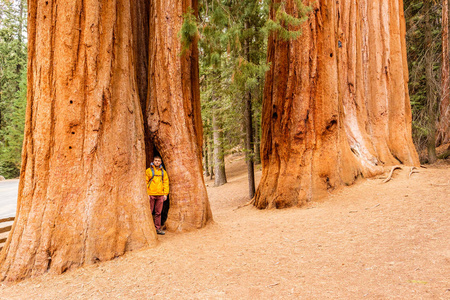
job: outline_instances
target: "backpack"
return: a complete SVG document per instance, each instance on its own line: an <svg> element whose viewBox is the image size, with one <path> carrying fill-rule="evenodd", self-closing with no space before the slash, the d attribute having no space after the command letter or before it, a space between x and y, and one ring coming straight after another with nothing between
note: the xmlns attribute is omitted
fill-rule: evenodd
<svg viewBox="0 0 450 300"><path fill-rule="evenodd" d="M151 163L150 168L152 173L152 177L150 179L148 184L148 188L150 188L150 185L155 175L155 172L153 163ZM163 167L162 166L161 164L161 169L162 173L161 178L162 176L162 183L164 179L164 175L165 171Z"/></svg>

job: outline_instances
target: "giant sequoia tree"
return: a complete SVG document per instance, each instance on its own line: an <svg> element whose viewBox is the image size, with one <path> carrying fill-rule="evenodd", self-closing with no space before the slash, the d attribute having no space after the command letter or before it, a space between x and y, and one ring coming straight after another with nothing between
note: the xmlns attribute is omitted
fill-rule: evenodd
<svg viewBox="0 0 450 300"><path fill-rule="evenodd" d="M151 1L150 22L149 98L147 105L147 119L152 137L166 164L167 170L170 176L171 191L171 204L167 224L169 230L186 230L203 227L212 217L203 177L202 158L202 152L203 136L200 101L197 36L192 36L190 49L180 53L180 40L178 36L183 23L183 13L193 10L194 14L198 14L197 1L193 0L183 1L177 0Z"/></svg>
<svg viewBox="0 0 450 300"><path fill-rule="evenodd" d="M46 272L60 273L71 268L117 257L127 251L155 244L156 239L144 181L147 151L149 158L155 147L166 161L172 185L172 210L168 219L169 229L186 230L203 226L212 217L201 173L201 128L198 85L197 53L195 42L184 55L180 55L181 46L176 35L183 21L182 14L190 6L195 10L195 1L98 1L37 1L29 1L28 37L29 47L28 74L28 103L17 216L11 233L0 255L0 280L14 280Z"/></svg>
<svg viewBox="0 0 450 300"><path fill-rule="evenodd" d="M286 41L280 38L276 31L269 39L268 58L272 68L267 74L264 98L262 122L262 151L263 174L254 202L257 208L280 208L303 204L307 201L326 195L327 191L341 185L351 184L360 176L369 177L382 172L385 166L397 164L418 165L418 157L411 140L411 115L407 85L408 78L405 42L405 23L403 15L403 2L399 0L350 0L340 1L328 0L310 1L302 2L313 7L308 19L302 26L302 34L299 39ZM293 15L298 12L298 1L288 0L280 3L287 13ZM271 18L276 18L279 5L272 5Z"/></svg>

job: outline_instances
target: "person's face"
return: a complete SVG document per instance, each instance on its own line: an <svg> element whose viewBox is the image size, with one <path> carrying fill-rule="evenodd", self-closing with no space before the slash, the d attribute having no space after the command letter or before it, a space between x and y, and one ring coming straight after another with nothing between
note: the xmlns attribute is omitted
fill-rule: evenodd
<svg viewBox="0 0 450 300"><path fill-rule="evenodd" d="M156 167L160 167L162 163L161 159L157 158L155 158L153 162L153 163Z"/></svg>

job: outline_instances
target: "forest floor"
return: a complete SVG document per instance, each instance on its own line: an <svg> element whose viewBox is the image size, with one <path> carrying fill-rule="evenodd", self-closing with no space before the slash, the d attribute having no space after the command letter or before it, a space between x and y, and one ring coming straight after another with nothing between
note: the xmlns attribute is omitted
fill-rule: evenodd
<svg viewBox="0 0 450 300"><path fill-rule="evenodd" d="M133 252L112 261L82 268L59 276L46 275L14 284L0 283L0 299L450 299L450 164L448 160L423 168L409 177L409 168L397 170L390 182L382 183L382 179L362 180L353 186L338 189L321 202L310 202L307 207L278 210L258 210L251 206L237 208L248 202L246 169L243 156L229 157L227 165L228 183L220 187L213 187L213 182L207 181L209 195L215 222L201 230L180 234L169 233L159 237L160 243L156 248ZM258 170L257 179L262 174Z"/></svg>

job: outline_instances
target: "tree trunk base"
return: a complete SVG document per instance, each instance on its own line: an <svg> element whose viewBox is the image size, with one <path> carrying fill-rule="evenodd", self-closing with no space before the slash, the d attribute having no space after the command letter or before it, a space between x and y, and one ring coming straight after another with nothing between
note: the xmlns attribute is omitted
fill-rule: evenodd
<svg viewBox="0 0 450 300"><path fill-rule="evenodd" d="M263 173L253 204L258 208L282 208L305 205L308 201L321 199L340 186L353 184L360 177L368 178L384 173L386 167L400 164L419 166L419 159L412 142L411 127L411 113L407 84L408 77L406 57L405 30L402 1L390 1L389 10L379 2L361 1L356 5L349 1L320 0L303 2L313 7L308 19L302 26L302 36L297 40L284 41L273 32L269 39L268 61L272 64L266 78L262 122L262 141L261 152ZM293 0L285 2L286 13L296 14L296 7ZM271 9L271 18L275 18L275 10Z"/></svg>

